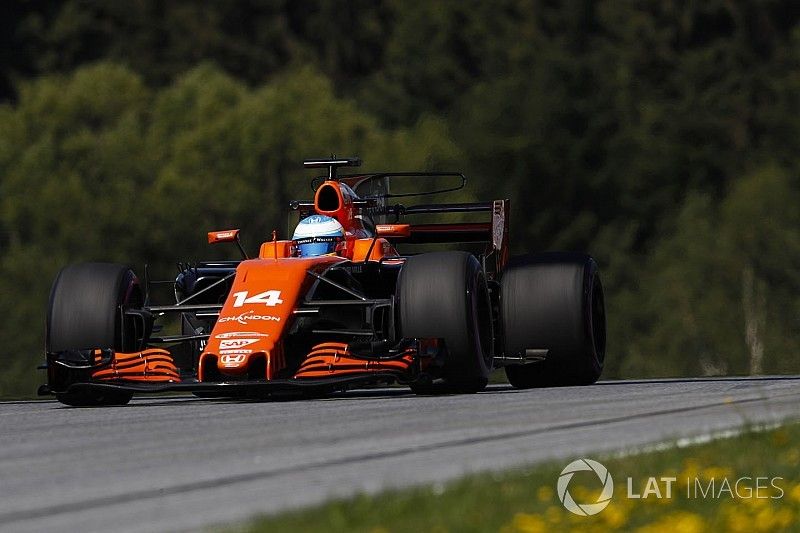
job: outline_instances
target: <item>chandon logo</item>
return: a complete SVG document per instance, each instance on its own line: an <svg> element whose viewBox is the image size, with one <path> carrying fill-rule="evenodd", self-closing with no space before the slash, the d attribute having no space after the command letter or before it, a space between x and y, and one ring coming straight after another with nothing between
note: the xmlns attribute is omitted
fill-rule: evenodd
<svg viewBox="0 0 800 533"><path fill-rule="evenodd" d="M249 321L271 321L278 322L281 320L279 316L265 315L258 315L253 312L255 311L249 311L236 316L232 316L222 317L217 321L221 323L232 322L237 322L241 324L248 324Z"/></svg>
<svg viewBox="0 0 800 533"><path fill-rule="evenodd" d="M558 479L557 486L557 493L559 498L566 509L575 514L582 516L588 516L596 514L600 512L607 507L611 500L613 493L613 481L611 476L604 465L596 461L589 459L578 459L565 467L562 471ZM603 485L603 489L596 502L592 503L579 504L575 502L568 490L568 486L575 472L579 471L593 471L597 476Z"/></svg>

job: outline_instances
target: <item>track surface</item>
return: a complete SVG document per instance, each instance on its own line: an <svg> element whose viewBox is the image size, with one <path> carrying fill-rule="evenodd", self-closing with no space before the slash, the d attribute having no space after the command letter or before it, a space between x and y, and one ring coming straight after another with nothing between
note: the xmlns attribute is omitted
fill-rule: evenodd
<svg viewBox="0 0 800 533"><path fill-rule="evenodd" d="M468 396L416 397L402 389L351 392L326 400L238 402L176 398L140 399L123 408L68 409L55 402L14 402L0 404L0 531L163 531L192 529L246 519L253 515L317 503L328 498L450 479L470 472L506 468L547 459L572 459L590 454L737 427L749 422L769 422L800 417L800 377L774 378L606 382L590 387L518 391L498 385L481 394Z"/></svg>

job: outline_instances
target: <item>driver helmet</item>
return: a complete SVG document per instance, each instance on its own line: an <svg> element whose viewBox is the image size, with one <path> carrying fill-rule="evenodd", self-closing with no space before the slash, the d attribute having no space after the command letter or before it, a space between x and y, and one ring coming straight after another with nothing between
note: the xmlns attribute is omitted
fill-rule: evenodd
<svg viewBox="0 0 800 533"><path fill-rule="evenodd" d="M295 243L300 257L311 257L335 253L338 245L344 240L344 229L340 222L331 217L323 215L312 215L300 221L295 229L292 239Z"/></svg>

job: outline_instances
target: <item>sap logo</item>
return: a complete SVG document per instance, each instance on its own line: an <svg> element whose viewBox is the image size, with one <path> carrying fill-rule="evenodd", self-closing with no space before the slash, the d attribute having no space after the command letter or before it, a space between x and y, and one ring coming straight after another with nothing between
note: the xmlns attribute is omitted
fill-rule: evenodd
<svg viewBox="0 0 800 533"><path fill-rule="evenodd" d="M258 341L258 339L234 339L232 340L222 340L220 343L220 349L225 349L240 348L254 343Z"/></svg>

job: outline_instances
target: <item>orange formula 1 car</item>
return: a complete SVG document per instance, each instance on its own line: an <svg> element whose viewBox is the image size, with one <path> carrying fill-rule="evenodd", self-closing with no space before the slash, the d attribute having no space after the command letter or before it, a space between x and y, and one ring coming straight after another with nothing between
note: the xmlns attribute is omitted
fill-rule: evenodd
<svg viewBox="0 0 800 533"><path fill-rule="evenodd" d="M52 286L47 319L46 354L47 383L39 391L72 406L124 404L137 392L188 391L204 397L261 397L290 392L318 395L355 387L393 383L407 384L417 393L449 392L470 393L483 390L493 369L503 367L512 386L521 387L592 384L601 374L605 349L605 322L603 293L595 261L585 253L547 253L508 258L509 201L413 205L393 204L398 198L443 193L462 188L467 180L461 173L389 173L337 175L339 167L359 165L359 159L306 160L305 167L327 168L327 175L315 179L314 201L290 203L300 220L291 240L264 241L257 258L248 259L239 241L238 229L208 233L209 243L232 242L239 247L244 260L180 264L174 287L175 302L154 305L150 297L156 281L140 281L128 266L105 263L81 263L63 268ZM473 212L481 221L453 223L414 223L421 215ZM415 248L409 244L444 244L448 250L404 255L398 249ZM396 179L402 184L428 183L425 192L391 194ZM177 331L165 335L164 323ZM453 250L456 243L468 251Z"/></svg>

